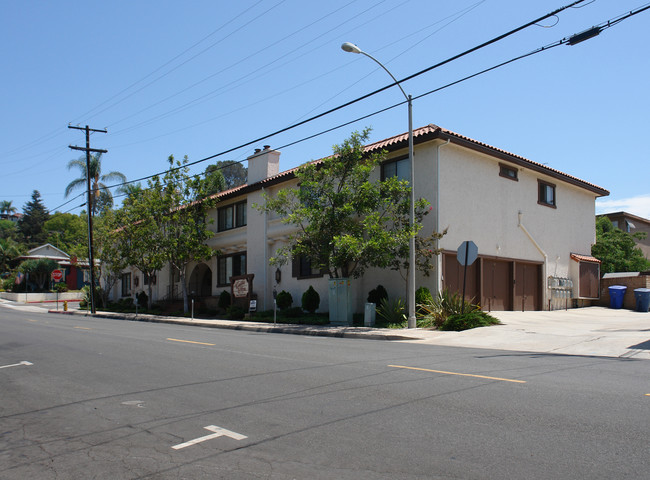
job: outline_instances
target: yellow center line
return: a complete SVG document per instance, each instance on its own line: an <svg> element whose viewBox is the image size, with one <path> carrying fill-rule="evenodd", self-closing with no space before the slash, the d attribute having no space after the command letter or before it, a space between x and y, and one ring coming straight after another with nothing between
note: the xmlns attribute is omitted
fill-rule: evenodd
<svg viewBox="0 0 650 480"><path fill-rule="evenodd" d="M421 368L405 366L393 365L388 365L388 367L407 369L450 375L462 376L493 380L509 382L518 383L526 383L526 381L487 376L454 372L436 370Z"/></svg>
<svg viewBox="0 0 650 480"><path fill-rule="evenodd" d="M92 330L90 329L92 328L77 326L73 327L76 329Z"/></svg>
<svg viewBox="0 0 650 480"><path fill-rule="evenodd" d="M30 322L36 323L38 322L37 320L29 319L26 320Z"/></svg>
<svg viewBox="0 0 650 480"><path fill-rule="evenodd" d="M186 340L177 339L171 338L167 338L167 340L172 341L187 343L203 345L211 346L215 346L217 344L199 342Z"/></svg>

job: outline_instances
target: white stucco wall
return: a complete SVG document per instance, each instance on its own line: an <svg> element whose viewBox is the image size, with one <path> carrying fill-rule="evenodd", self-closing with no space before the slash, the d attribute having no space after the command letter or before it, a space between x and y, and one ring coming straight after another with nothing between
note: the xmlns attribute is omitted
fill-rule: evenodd
<svg viewBox="0 0 650 480"><path fill-rule="evenodd" d="M442 248L455 251L464 240L473 240L478 247L479 254L494 257L545 262L543 273L544 279L550 275L569 278L570 253L588 254L595 239L595 194L552 177L538 173L527 168L518 167L518 182L499 176L499 160L453 145L448 145L441 149L440 167L441 171L440 223L443 228L448 227L448 232L441 242ZM538 179L555 185L556 208L538 204ZM529 233L532 240L526 234L520 223Z"/></svg>
<svg viewBox="0 0 650 480"><path fill-rule="evenodd" d="M570 253L588 254L595 239L595 193L532 170L513 165L518 171L518 182L499 176L499 159L466 148L436 140L415 146L416 171L415 180L416 196L426 198L435 209L425 219L422 234L430 234L436 227L436 215L440 231L448 227L448 234L440 241L440 248L455 251L464 240L472 240L478 245L479 255L544 263L543 271L544 283L549 275L571 277L575 273L570 267ZM215 256L206 263L212 271L212 293L215 297L228 287L217 287L217 253L226 254L246 251L247 255L247 273L255 274L253 285L258 297L258 310L272 309L276 266L269 266L269 260L286 241L293 229L274 215L267 215L254 208L254 204L263 204L263 192L273 195L281 188L296 187L297 181L293 180L221 202L209 213L214 222L211 228L217 231L217 209L247 199L247 225L216 234L207 242L215 251ZM369 291L381 284L387 289L391 298L405 298L406 283L399 273L390 270L370 269L364 277L353 281L353 292L356 299L356 311L361 313ZM311 284L321 296L320 311L328 311L328 277L298 279L292 276L292 267L290 263L280 267L282 280L276 289L291 292L295 306L301 305L301 297ZM556 185L556 209L538 204L538 179ZM438 267L428 278L417 272L416 286L427 286L433 293L440 287L440 261ZM153 300L161 300L168 294L169 268L164 268L158 275ZM402 157L408 152L404 149L390 154L390 158ZM439 161L440 192L438 196L436 167ZM121 298L119 281L113 298ZM195 264L191 264L187 272L188 281ZM143 290L142 279L138 288L133 287L134 291ZM544 306L548 292L544 287ZM133 275L143 275L134 268ZM374 174L377 180L380 174L378 169ZM435 206L439 196L439 211ZM520 221L532 239L520 226ZM577 289L578 279L573 278Z"/></svg>

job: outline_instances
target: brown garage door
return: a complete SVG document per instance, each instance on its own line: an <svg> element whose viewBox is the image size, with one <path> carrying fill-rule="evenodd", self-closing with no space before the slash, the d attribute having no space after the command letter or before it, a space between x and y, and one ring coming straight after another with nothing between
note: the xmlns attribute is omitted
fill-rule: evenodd
<svg viewBox="0 0 650 480"><path fill-rule="evenodd" d="M462 295L463 289L463 273L464 267L460 265L457 259L456 253L444 253L443 262L443 287L451 293L457 293ZM467 276L465 290L465 296L466 300L476 304L480 298L479 281L479 266L480 262L477 260L471 265L467 267Z"/></svg>
<svg viewBox="0 0 650 480"><path fill-rule="evenodd" d="M515 262L515 284L514 309L523 311L536 310L541 310L541 265L517 262Z"/></svg>
<svg viewBox="0 0 650 480"><path fill-rule="evenodd" d="M482 258L482 287L483 293L481 305L484 310L492 311L493 310L512 310L512 288L513 284L512 267L512 262L506 261Z"/></svg>

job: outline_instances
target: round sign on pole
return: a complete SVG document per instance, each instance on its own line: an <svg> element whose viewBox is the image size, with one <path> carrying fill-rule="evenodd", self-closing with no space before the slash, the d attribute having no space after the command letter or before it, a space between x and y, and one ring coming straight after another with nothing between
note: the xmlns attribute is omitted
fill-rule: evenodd
<svg viewBox="0 0 650 480"><path fill-rule="evenodd" d="M473 241L464 241L459 247L457 251L457 258L460 264L463 266L467 265L468 266L472 264L477 258L478 254L478 249L476 245Z"/></svg>
<svg viewBox="0 0 650 480"><path fill-rule="evenodd" d="M52 271L51 276L52 280L57 282L63 279L63 273L62 271L57 269L57 270Z"/></svg>

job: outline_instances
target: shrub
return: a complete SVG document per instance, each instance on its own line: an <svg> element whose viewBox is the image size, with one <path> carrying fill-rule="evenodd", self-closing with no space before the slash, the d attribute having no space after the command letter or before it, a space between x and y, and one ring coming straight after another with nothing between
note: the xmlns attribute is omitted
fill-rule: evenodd
<svg viewBox="0 0 650 480"><path fill-rule="evenodd" d="M314 313L319 308L320 302L320 297L317 291L311 286L302 294L302 309L310 313Z"/></svg>
<svg viewBox="0 0 650 480"><path fill-rule="evenodd" d="M290 293L283 290L277 294L276 301L278 307L282 310L289 308L292 304L293 303L293 299Z"/></svg>
<svg viewBox="0 0 650 480"><path fill-rule="evenodd" d="M237 305L231 305L227 310L227 314L229 319L236 320L240 320L244 318L246 314L247 313L245 309Z"/></svg>
<svg viewBox="0 0 650 480"><path fill-rule="evenodd" d="M368 303L373 303L377 306L381 304L381 300L388 299L388 294L386 290L382 285L378 285L375 289L371 290L368 295L367 300Z"/></svg>
<svg viewBox="0 0 650 480"><path fill-rule="evenodd" d="M460 314L451 314L448 318L442 325L440 330L453 331L460 331L480 327L495 325L502 323L499 320L480 310L476 310Z"/></svg>
<svg viewBox="0 0 650 480"><path fill-rule="evenodd" d="M383 298L377 308L377 316L384 322L389 325L401 327L407 319L405 312L405 304L403 300L398 298L390 302L387 298Z"/></svg>
<svg viewBox="0 0 650 480"><path fill-rule="evenodd" d="M52 290L60 293L67 292L68 290L67 284L66 284L62 282L61 283L57 283L53 286Z"/></svg>
<svg viewBox="0 0 650 480"><path fill-rule="evenodd" d="M451 315L463 313L469 313L480 310L480 306L472 304L466 301L463 301L462 296L457 293L451 294L448 290L444 290L430 303L419 304L418 307L425 321L425 326L428 324L440 328L443 324Z"/></svg>
<svg viewBox="0 0 650 480"><path fill-rule="evenodd" d="M427 312L419 306L423 305L427 305L433 303L433 297L430 291L427 287L420 287L415 291L416 313L419 316L424 316Z"/></svg>
<svg viewBox="0 0 650 480"><path fill-rule="evenodd" d="M298 318L303 316L304 314L303 309L300 307L291 307L293 308L288 308L281 313L287 318Z"/></svg>
<svg viewBox="0 0 650 480"><path fill-rule="evenodd" d="M230 293L226 290L223 290L219 296L218 302L218 306L220 309L227 310L231 305L231 297Z"/></svg>

